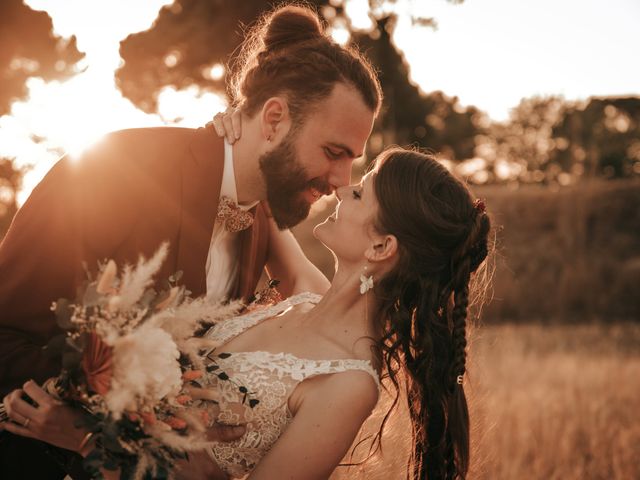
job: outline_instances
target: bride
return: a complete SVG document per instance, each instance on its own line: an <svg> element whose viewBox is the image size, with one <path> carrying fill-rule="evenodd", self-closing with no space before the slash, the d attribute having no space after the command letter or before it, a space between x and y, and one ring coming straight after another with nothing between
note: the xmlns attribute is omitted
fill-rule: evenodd
<svg viewBox="0 0 640 480"><path fill-rule="evenodd" d="M222 322L207 333L219 345L207 358L210 369L193 395L217 400L220 408L218 422L247 427L243 436L231 442L218 442L207 452L195 456L178 471L188 478L226 479L247 476L252 479L293 478L297 479L328 478L345 454L379 398L380 378L386 377L397 394L405 390L412 427L412 454L407 476L417 479L442 479L465 478L469 462L469 421L464 388L467 313L470 279L486 258L490 221L482 202L474 201L467 187L431 156L398 148L384 151L359 184L337 189L338 204L334 213L314 229L314 236L335 254L337 270L326 295L300 294L266 309ZM69 434L63 427L70 417L69 408L54 402L30 382L24 390L40 405L37 409L23 402L20 389L4 399L11 418L23 425L30 414L30 430L8 423L6 429L69 449ZM231 381L221 381L217 374L223 371ZM240 402L242 395L249 395L249 403Z"/></svg>

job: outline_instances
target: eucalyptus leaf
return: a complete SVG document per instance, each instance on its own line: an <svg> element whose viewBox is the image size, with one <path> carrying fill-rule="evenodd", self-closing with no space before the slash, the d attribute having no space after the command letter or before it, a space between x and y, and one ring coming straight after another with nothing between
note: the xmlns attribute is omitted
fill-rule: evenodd
<svg viewBox="0 0 640 480"><path fill-rule="evenodd" d="M48 343L44 348L45 355L49 358L53 358L61 356L65 346L66 342L66 334L60 334L52 337Z"/></svg>
<svg viewBox="0 0 640 480"><path fill-rule="evenodd" d="M56 303L55 310L56 320L57 324L61 329L66 330L70 329L73 325L71 322L72 312L69 302L66 298L59 298Z"/></svg>
<svg viewBox="0 0 640 480"><path fill-rule="evenodd" d="M103 430L102 441L105 448L113 452L121 453L125 451L121 445L118 440L119 434L119 430L117 425L113 422L105 423Z"/></svg>
<svg viewBox="0 0 640 480"><path fill-rule="evenodd" d="M92 283L88 285L83 297L83 301L82 302L85 307L89 307L94 306L100 304L103 297L104 296L97 292L97 283Z"/></svg>
<svg viewBox="0 0 640 480"><path fill-rule="evenodd" d="M100 449L96 448L89 453L83 460L82 465L85 470L90 473L99 472L100 467L103 463L103 454Z"/></svg>
<svg viewBox="0 0 640 480"><path fill-rule="evenodd" d="M68 337L67 335L66 340L66 344L71 347L71 348L77 352L82 353L84 349L85 343L82 336L76 338Z"/></svg>
<svg viewBox="0 0 640 480"><path fill-rule="evenodd" d="M154 303L156 302L153 301L157 300L158 294L153 288L148 288L150 289L145 290L142 296L139 301L139 305L140 304L142 308L147 308Z"/></svg>
<svg viewBox="0 0 640 480"><path fill-rule="evenodd" d="M62 367L67 370L72 370L78 368L82 359L82 353L75 351L68 351L62 354Z"/></svg>

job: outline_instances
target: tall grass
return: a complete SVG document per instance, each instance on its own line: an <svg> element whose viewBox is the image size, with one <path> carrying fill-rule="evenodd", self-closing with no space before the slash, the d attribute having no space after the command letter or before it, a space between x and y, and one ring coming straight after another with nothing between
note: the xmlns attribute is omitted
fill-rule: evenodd
<svg viewBox="0 0 640 480"><path fill-rule="evenodd" d="M469 399L472 422L472 459L469 479L550 479L577 480L616 479L623 480L640 478L640 324L559 326L521 325L485 326L472 333L468 376L465 386ZM362 467L339 468L331 479L361 478L366 479L403 479L409 435L405 416L401 413L393 421L381 455L377 455ZM377 428L383 408L378 408L368 427L369 432Z"/></svg>

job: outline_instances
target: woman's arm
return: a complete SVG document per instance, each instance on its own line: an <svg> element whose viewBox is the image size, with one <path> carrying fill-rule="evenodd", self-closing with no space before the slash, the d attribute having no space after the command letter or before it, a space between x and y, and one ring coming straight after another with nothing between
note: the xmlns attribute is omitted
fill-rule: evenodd
<svg viewBox="0 0 640 480"><path fill-rule="evenodd" d="M360 371L348 371L340 373L318 377L310 381L318 381L305 395L296 411L294 419L270 451L261 461L249 477L250 480L264 480L278 478L292 480L326 479L340 462L355 438L362 424L372 411L378 399L378 390L368 373Z"/></svg>
<svg viewBox="0 0 640 480"><path fill-rule="evenodd" d="M267 270L270 277L278 279L280 283L278 289L284 298L302 292L309 292L324 294L329 289L330 283L321 271L307 258L302 249L290 230L280 231L273 219L269 219L269 249L267 261Z"/></svg>

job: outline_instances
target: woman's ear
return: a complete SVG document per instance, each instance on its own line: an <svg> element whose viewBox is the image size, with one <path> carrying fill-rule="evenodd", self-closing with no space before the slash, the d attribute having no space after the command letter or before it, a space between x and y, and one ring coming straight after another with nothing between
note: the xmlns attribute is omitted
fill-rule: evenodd
<svg viewBox="0 0 640 480"><path fill-rule="evenodd" d="M373 244L365 251L365 257L372 262L380 262L394 258L397 254L398 248L397 238L393 235L377 236L373 239Z"/></svg>
<svg viewBox="0 0 640 480"><path fill-rule="evenodd" d="M284 97L270 97L265 103L261 111L261 126L263 137L267 142L277 142L286 136L290 128L291 124L290 114L287 101Z"/></svg>

